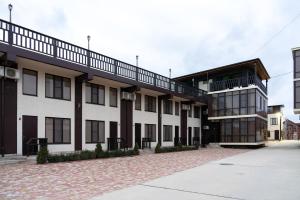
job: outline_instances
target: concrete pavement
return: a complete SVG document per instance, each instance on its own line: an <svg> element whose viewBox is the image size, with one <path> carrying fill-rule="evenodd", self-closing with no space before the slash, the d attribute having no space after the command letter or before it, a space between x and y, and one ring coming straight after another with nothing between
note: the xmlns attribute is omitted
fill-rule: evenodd
<svg viewBox="0 0 300 200"><path fill-rule="evenodd" d="M261 199L272 200L300 200L300 141L283 141L279 142L268 143L268 147L256 150L230 157L217 161L210 162L201 166L150 181L139 185L109 193L93 198L95 200L133 200L137 199L150 200L161 200L165 199L176 200L192 200L197 199L204 200L238 199L257 200Z"/></svg>

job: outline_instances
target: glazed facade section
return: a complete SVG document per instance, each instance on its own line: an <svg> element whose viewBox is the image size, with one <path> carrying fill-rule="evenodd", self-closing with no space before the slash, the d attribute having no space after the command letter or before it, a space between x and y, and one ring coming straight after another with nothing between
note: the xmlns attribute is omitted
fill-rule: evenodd
<svg viewBox="0 0 300 200"><path fill-rule="evenodd" d="M261 91L257 89L248 89L246 90L240 90L228 92L224 92L212 94L211 97L212 102L211 107L211 112L209 113L209 117L233 116L242 115L248 115L257 114L266 117L267 109L267 98L263 95Z"/></svg>
<svg viewBox="0 0 300 200"><path fill-rule="evenodd" d="M264 141L265 136L267 128L267 121L264 120L256 117L251 117L249 118L241 118L225 119L219 120L220 124L220 128L221 140L222 143L255 143Z"/></svg>

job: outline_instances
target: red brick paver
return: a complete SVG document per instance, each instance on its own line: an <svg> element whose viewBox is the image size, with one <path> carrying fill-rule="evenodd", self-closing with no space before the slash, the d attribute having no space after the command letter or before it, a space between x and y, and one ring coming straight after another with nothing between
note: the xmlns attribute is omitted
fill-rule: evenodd
<svg viewBox="0 0 300 200"><path fill-rule="evenodd" d="M248 150L215 148L209 148L196 151L158 154L148 154L132 157L117 158L82 161L41 165L37 165L32 163L28 163L0 166L0 199L87 199L108 192L145 182L159 177L168 175L204 164L209 161L221 159L230 156L240 153L246 152Z"/></svg>

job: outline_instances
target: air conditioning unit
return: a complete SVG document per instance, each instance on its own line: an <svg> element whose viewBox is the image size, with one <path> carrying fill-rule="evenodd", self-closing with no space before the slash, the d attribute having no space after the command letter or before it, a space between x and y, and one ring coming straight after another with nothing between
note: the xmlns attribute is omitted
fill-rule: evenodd
<svg viewBox="0 0 300 200"><path fill-rule="evenodd" d="M190 110L191 108L191 106L186 104L182 104L182 110Z"/></svg>
<svg viewBox="0 0 300 200"><path fill-rule="evenodd" d="M121 99L129 100L134 101L135 99L135 94L133 93L126 92L122 92L121 95Z"/></svg>
<svg viewBox="0 0 300 200"><path fill-rule="evenodd" d="M18 69L17 69L6 67L5 70L5 77L11 79L19 79L19 73Z"/></svg>
<svg viewBox="0 0 300 200"><path fill-rule="evenodd" d="M4 75L4 66L0 66L0 77L3 77Z"/></svg>

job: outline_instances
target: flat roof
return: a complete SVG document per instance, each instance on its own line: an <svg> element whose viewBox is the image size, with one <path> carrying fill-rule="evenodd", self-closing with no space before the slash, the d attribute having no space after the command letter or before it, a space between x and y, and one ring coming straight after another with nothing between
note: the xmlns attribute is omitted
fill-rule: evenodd
<svg viewBox="0 0 300 200"><path fill-rule="evenodd" d="M284 107L284 105L283 104L280 104L276 105L270 105L267 107Z"/></svg>
<svg viewBox="0 0 300 200"><path fill-rule="evenodd" d="M300 47L296 47L291 49L293 50L291 51L295 51L300 50Z"/></svg>
<svg viewBox="0 0 300 200"><path fill-rule="evenodd" d="M227 65L214 68L203 71L198 72L181 76L172 79L176 80L180 80L180 81L184 80L197 76L207 76L207 74L211 73L215 73L221 71L231 69L236 69L241 68L248 64L256 65L257 67L257 72L261 79L264 80L270 79L270 77L266 69L263 64L259 58L255 58L255 59L248 60L240 62Z"/></svg>

